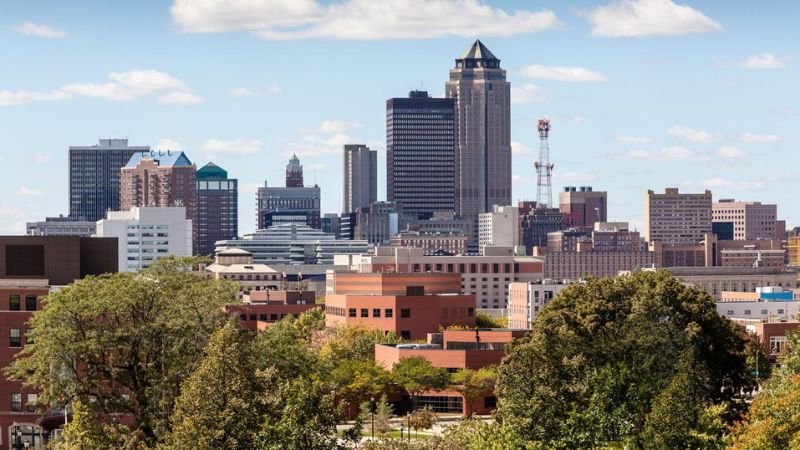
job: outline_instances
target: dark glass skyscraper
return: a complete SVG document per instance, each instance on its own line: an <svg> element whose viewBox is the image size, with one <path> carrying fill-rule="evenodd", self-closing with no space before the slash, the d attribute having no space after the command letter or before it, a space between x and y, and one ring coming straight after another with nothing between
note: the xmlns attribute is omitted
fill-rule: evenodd
<svg viewBox="0 0 800 450"><path fill-rule="evenodd" d="M456 206L455 201L455 151L456 141L454 115L454 100L450 98L431 98L426 91L411 91L408 98L394 98L387 100L387 200L402 206L403 211L417 214L425 218L430 217L434 211L454 211Z"/></svg>
<svg viewBox="0 0 800 450"><path fill-rule="evenodd" d="M69 216L72 220L83 221L96 221L103 218L107 210L120 210L120 171L136 152L146 152L151 149L146 146L133 147L128 145L128 139L100 139L98 145L90 146L69 146Z"/></svg>
<svg viewBox="0 0 800 450"><path fill-rule="evenodd" d="M195 254L204 255L213 255L216 241L233 239L238 236L238 180L228 178L228 172L211 162L196 171L197 186L196 193L196 223L192 225L196 230L196 245Z"/></svg>

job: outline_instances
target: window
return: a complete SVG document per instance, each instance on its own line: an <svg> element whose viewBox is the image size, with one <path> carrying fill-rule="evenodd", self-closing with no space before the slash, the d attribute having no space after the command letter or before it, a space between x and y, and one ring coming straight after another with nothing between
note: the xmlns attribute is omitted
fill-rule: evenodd
<svg viewBox="0 0 800 450"><path fill-rule="evenodd" d="M751 315L751 310L747 309L749 310L744 310L744 315Z"/></svg>
<svg viewBox="0 0 800 450"><path fill-rule="evenodd" d="M255 314L251 314L250 316L250 320L252 321L256 321L257 319L257 315Z"/></svg>
<svg viewBox="0 0 800 450"><path fill-rule="evenodd" d="M494 396L489 396L485 398L484 399L484 408L491 409L492 409L496 408L497 404L497 398Z"/></svg>
<svg viewBox="0 0 800 450"><path fill-rule="evenodd" d="M266 314L260 314L259 317L259 321L267 321L268 319L268 315Z"/></svg>
<svg viewBox="0 0 800 450"><path fill-rule="evenodd" d="M9 298L9 310L12 311L19 311L20 309L20 296L18 295L11 295Z"/></svg>
<svg viewBox="0 0 800 450"><path fill-rule="evenodd" d="M410 318L411 314L411 310L407 308L404 308L400 310L401 318Z"/></svg>
<svg viewBox="0 0 800 450"><path fill-rule="evenodd" d="M355 308L349 308L348 311L348 317L355 317L357 316Z"/></svg>
<svg viewBox="0 0 800 450"><path fill-rule="evenodd" d="M23 411L22 410L22 395L19 393L12 393L11 396L11 410L17 412Z"/></svg>
<svg viewBox="0 0 800 450"><path fill-rule="evenodd" d="M392 318L393 316L393 309L388 308L384 310L384 316L387 318Z"/></svg>
<svg viewBox="0 0 800 450"><path fill-rule="evenodd" d="M374 308L372 313L373 317L381 317L381 309L379 308Z"/></svg>
<svg viewBox="0 0 800 450"><path fill-rule="evenodd" d="M10 341L9 346L12 347L21 347L21 334L20 329L15 328L11 328L13 329L10 329Z"/></svg>
<svg viewBox="0 0 800 450"><path fill-rule="evenodd" d="M34 393L27 394L26 410L29 412L34 412L36 408L36 404L38 399L38 395Z"/></svg>
<svg viewBox="0 0 800 450"><path fill-rule="evenodd" d="M470 307L467 309L467 313L468 317L470 317L474 316L474 308Z"/></svg>
<svg viewBox="0 0 800 450"><path fill-rule="evenodd" d="M360 317L364 318L369 317L368 313L368 309L366 308L361 308L360 313Z"/></svg>
<svg viewBox="0 0 800 450"><path fill-rule="evenodd" d="M273 321L277 321L278 319L278 315L276 314L270 314L270 320Z"/></svg>
<svg viewBox="0 0 800 450"><path fill-rule="evenodd" d="M408 330L401 330L400 335L400 337L404 340L410 340L411 338L410 331Z"/></svg>

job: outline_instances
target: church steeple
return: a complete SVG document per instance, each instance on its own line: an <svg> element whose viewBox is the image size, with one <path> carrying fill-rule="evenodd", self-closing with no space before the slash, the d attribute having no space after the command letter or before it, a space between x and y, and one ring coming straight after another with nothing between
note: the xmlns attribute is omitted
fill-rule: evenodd
<svg viewBox="0 0 800 450"><path fill-rule="evenodd" d="M303 187L303 169L296 154L293 155L286 167L286 187Z"/></svg>

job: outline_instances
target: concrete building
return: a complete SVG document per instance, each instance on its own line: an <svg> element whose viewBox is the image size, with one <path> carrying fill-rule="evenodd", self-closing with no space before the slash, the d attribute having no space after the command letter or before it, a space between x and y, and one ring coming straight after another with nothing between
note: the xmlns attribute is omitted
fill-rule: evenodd
<svg viewBox="0 0 800 450"><path fill-rule="evenodd" d="M512 247L486 247L482 255L471 254L451 256L425 255L423 249L410 248L376 247L371 255L354 256L351 261L351 268L361 273L394 273L439 272L461 274L461 292L475 296L477 308L505 309L508 296L508 287L511 282L520 281L525 282L543 279L543 261L539 258L515 254Z"/></svg>
<svg viewBox="0 0 800 450"><path fill-rule="evenodd" d="M783 267L785 257L782 242L776 240L732 241L722 241L712 234L707 234L700 243L692 244L671 244L658 241L651 243L650 248L655 254L655 263L657 267L723 267L727 266L740 267L752 267L758 263L761 266Z"/></svg>
<svg viewBox="0 0 800 450"><path fill-rule="evenodd" d="M556 280L579 280L590 276L601 277L615 276L621 272L628 271L634 271L646 268L652 267L654 263L654 253L647 251L623 252L612 252L608 251L600 252L591 251L579 252L549 252L545 258L544 278Z"/></svg>
<svg viewBox="0 0 800 450"><path fill-rule="evenodd" d="M712 233L712 193L707 190L701 194L694 194L680 193L677 188L667 188L664 194L658 194L651 190L647 191L645 198L645 240L649 242L658 241L676 244L695 244L703 240L704 235Z"/></svg>
<svg viewBox="0 0 800 450"><path fill-rule="evenodd" d="M282 274L271 267L260 263L254 263L252 253L238 248L230 248L223 251L217 252L213 263L207 266L201 267L201 271L208 277L212 279L233 281L238 283L241 287L238 293L239 299L254 292L283 289L284 281Z"/></svg>
<svg viewBox="0 0 800 450"><path fill-rule="evenodd" d="M33 222L26 223L27 235L38 236L71 236L88 237L95 234L96 222L82 221L76 221L62 215L55 217L46 217L45 221Z"/></svg>
<svg viewBox="0 0 800 450"><path fill-rule="evenodd" d="M503 206L493 205L492 211L479 214L479 247L491 246L517 247L520 243L519 212L518 208L511 206Z"/></svg>
<svg viewBox="0 0 800 450"><path fill-rule="evenodd" d="M733 222L733 240L758 240L763 239L772 240L777 238L777 205L763 204L759 202L737 202L732 199L722 199L712 204L712 222Z"/></svg>
<svg viewBox="0 0 800 450"><path fill-rule="evenodd" d="M419 220L412 225L412 228L422 233L449 233L462 234L467 237L467 245L468 251L477 253L479 249L476 241L470 245L470 239L477 224L471 220L467 220L457 216L452 212L438 211L433 213L432 217L427 220Z"/></svg>
<svg viewBox="0 0 800 450"><path fill-rule="evenodd" d="M150 148L146 146L128 146L128 139L100 139L98 144L91 146L69 146L69 218L74 221L89 222L93 223L103 218L107 210L120 210L120 171L128 162L135 153L149 152Z"/></svg>
<svg viewBox="0 0 800 450"><path fill-rule="evenodd" d="M510 84L506 79L506 71L500 67L500 61L477 39L466 51L455 60L455 68L450 70L450 76L445 87L446 97L454 100L456 131L456 151L455 156L456 180L456 211L463 218L477 222L478 214L490 211L493 205L511 205L511 188L512 168L510 125ZM477 242L477 235L473 236L471 243Z"/></svg>
<svg viewBox="0 0 800 450"><path fill-rule="evenodd" d="M779 287L765 288L758 287L755 292L737 292L723 291L720 295L720 299L716 302L717 310L719 314L732 320L736 318L743 319L765 321L792 321L797 319L800 312L800 290L783 289Z"/></svg>
<svg viewBox="0 0 800 450"><path fill-rule="evenodd" d="M425 254L444 253L454 255L462 254L467 252L467 236L460 232L438 232L420 231L411 229L407 229L400 232L391 238L389 245L393 247L414 248L422 248Z"/></svg>
<svg viewBox="0 0 800 450"><path fill-rule="evenodd" d="M580 187L566 186L563 191L559 193L559 209L564 214L566 227L584 227L591 230L596 222L607 222L607 192L603 191L593 191L592 186L582 186Z"/></svg>
<svg viewBox="0 0 800 450"><path fill-rule="evenodd" d="M287 168L287 187L269 187L265 181L264 187L259 187L257 193L257 230L262 230L273 226L287 224L304 224L316 229L321 229L320 207L321 195L319 186L296 186L297 182L302 182L302 166L294 155Z"/></svg>
<svg viewBox="0 0 800 450"><path fill-rule="evenodd" d="M246 235L240 238L218 241L216 247L216 254L232 248L242 249L252 254L253 262L273 266L281 264L286 265L328 265L333 264L334 255L358 255L367 253L369 248L368 242L364 240L337 240L333 235L324 233L307 225L297 224L285 224L275 226Z"/></svg>
<svg viewBox="0 0 800 450"><path fill-rule="evenodd" d="M457 273L331 273L328 282L332 289L325 297L326 326L330 327L357 324L387 332L394 332L405 340L425 339L428 333L452 325L475 327L475 296L461 293L461 277Z"/></svg>
<svg viewBox="0 0 800 450"><path fill-rule="evenodd" d="M120 211L128 211L135 207L182 207L185 213L185 218L194 221L196 214L196 167L182 151L165 151L139 152L134 154L125 166L121 169L120 184Z"/></svg>
<svg viewBox="0 0 800 450"><path fill-rule="evenodd" d="M404 211L401 206L393 202L382 202L374 202L368 206L359 208L355 212L355 225L353 235L353 239L364 240L372 244L388 244L391 238L401 230L405 229L411 224L416 222L417 215L414 213L409 213Z"/></svg>
<svg viewBox="0 0 800 450"><path fill-rule="evenodd" d="M509 289L508 312L508 327L514 329L532 329L532 323L538 314L558 293L569 285L568 283L555 282L552 280L544 280L541 282L511 283Z"/></svg>
<svg viewBox="0 0 800 450"><path fill-rule="evenodd" d="M118 266L120 271L135 271L148 267L157 259L166 256L174 256L179 257L192 256L192 220L186 219L185 207L134 207L127 211L109 211L106 218L97 222L97 236L102 237L112 237L117 239L118 247Z"/></svg>
<svg viewBox="0 0 800 450"><path fill-rule="evenodd" d="M215 241L234 238L238 236L238 180L229 178L227 171L212 163L208 163L196 172L197 214L194 224L195 232L195 254L208 256L214 254Z"/></svg>
<svg viewBox="0 0 800 450"><path fill-rule="evenodd" d="M343 155L343 173L344 187L343 212L353 212L362 207L368 207L377 200L377 151L371 150L365 145L345 145Z"/></svg>
<svg viewBox="0 0 800 450"><path fill-rule="evenodd" d="M437 211L456 211L455 187L457 174L455 162L456 144L454 98L431 98L426 91L411 91L408 98L393 98L386 101L387 177L387 199L401 205L405 211L416 214L422 218L427 218Z"/></svg>
<svg viewBox="0 0 800 450"><path fill-rule="evenodd" d="M760 268L720 267L672 267L665 269L685 284L697 286L716 300L720 299L721 293L726 291L745 292L756 292L757 288L770 287L779 287L785 289L797 289L797 274L778 268L764 267Z"/></svg>

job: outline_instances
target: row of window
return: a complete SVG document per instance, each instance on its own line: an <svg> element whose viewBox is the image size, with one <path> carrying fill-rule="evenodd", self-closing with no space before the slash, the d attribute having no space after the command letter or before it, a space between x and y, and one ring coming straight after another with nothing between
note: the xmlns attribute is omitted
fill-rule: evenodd
<svg viewBox="0 0 800 450"><path fill-rule="evenodd" d="M11 393L11 411L16 412L23 412L22 393ZM34 412L36 408L36 404L38 400L38 394L32 393L27 394L27 399L25 407L25 411L30 412Z"/></svg>
<svg viewBox="0 0 800 450"><path fill-rule="evenodd" d="M9 302L8 311L21 311L21 296L16 294L9 295ZM33 295L25 295L25 311L37 311L37 296Z"/></svg>
<svg viewBox="0 0 800 450"><path fill-rule="evenodd" d="M275 313L270 314L263 313L259 314L250 314L249 316L246 314L240 314L238 318L242 321L248 321L248 319L251 321L274 322L284 318L288 315L296 316L295 314L291 314L283 313L279 314Z"/></svg>

